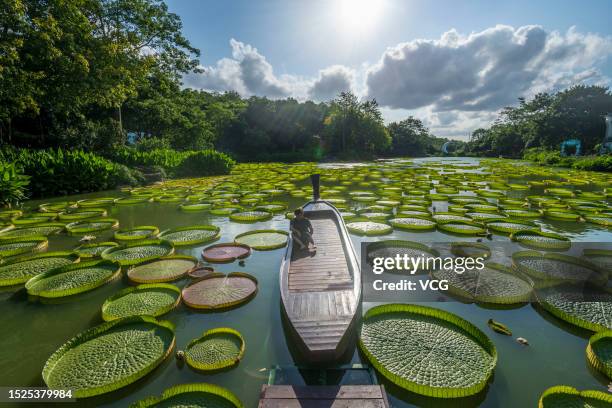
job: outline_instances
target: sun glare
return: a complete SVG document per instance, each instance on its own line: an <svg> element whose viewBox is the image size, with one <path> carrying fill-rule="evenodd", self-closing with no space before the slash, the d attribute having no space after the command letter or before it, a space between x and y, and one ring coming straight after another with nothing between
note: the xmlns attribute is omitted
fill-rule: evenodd
<svg viewBox="0 0 612 408"><path fill-rule="evenodd" d="M364 33L373 29L380 19L384 6L384 0L336 0L336 6L335 15L338 20L340 25L347 31Z"/></svg>

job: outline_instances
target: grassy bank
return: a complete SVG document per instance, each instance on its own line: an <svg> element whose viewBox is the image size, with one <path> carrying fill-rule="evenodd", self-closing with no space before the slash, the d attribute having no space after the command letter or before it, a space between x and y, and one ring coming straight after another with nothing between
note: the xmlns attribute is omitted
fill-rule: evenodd
<svg viewBox="0 0 612 408"><path fill-rule="evenodd" d="M558 152L550 151L539 149L528 149L524 155L523 158L543 166L547 166L564 167L582 170L600 171L607 172L612 172L612 155L594 156L563 156Z"/></svg>

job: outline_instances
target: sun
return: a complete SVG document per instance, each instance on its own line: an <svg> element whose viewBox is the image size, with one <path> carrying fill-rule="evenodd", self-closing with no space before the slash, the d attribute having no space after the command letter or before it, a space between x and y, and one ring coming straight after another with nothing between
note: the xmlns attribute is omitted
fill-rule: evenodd
<svg viewBox="0 0 612 408"><path fill-rule="evenodd" d="M344 30L356 33L356 32L365 33L371 31L378 24L384 8L385 0L335 0L335 7L334 14L339 24Z"/></svg>

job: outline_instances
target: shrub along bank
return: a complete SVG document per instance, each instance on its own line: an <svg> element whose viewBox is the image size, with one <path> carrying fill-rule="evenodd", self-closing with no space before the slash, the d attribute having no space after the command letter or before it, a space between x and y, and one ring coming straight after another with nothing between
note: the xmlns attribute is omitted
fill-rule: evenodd
<svg viewBox="0 0 612 408"><path fill-rule="evenodd" d="M109 159L90 152L55 149L36 150L5 147L0 150L0 175L2 179L0 186L0 206L15 204L26 197L34 198L83 193L111 189L124 185L137 185L145 182L143 175L136 167L141 166L156 166L172 177L201 176L228 174L235 162L228 156L212 150L180 152L169 149L164 149L142 152L127 148L120 149Z"/></svg>
<svg viewBox="0 0 612 408"><path fill-rule="evenodd" d="M612 155L592 156L562 156L559 152L546 150L539 148L533 148L526 151L523 158L541 165L551 166L572 168L580 170L588 170L595 171L612 172Z"/></svg>

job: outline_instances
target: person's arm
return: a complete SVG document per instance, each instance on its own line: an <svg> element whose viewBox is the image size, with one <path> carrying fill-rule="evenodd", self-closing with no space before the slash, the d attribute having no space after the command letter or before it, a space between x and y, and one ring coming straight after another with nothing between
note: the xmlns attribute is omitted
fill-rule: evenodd
<svg viewBox="0 0 612 408"><path fill-rule="evenodd" d="M298 236L302 236L301 235L300 231L296 228L295 229L295 224L294 220L291 220L290 223L290 229L293 234Z"/></svg>
<svg viewBox="0 0 612 408"><path fill-rule="evenodd" d="M313 228L312 224L311 224L310 220L306 219L307 223L308 232L312 235L314 231Z"/></svg>

